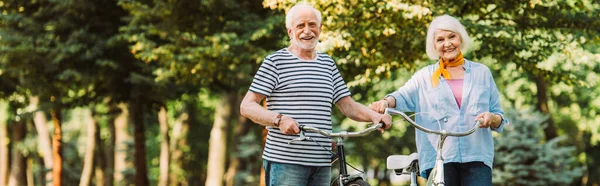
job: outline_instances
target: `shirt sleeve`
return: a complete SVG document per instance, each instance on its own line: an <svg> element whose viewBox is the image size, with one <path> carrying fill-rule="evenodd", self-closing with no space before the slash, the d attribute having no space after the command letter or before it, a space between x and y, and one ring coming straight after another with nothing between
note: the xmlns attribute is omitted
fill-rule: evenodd
<svg viewBox="0 0 600 186"><path fill-rule="evenodd" d="M493 128L491 129L497 132L502 132L505 126L509 124L509 122L504 115L505 112L503 110L500 103L500 97L498 89L496 84L491 74L492 73L488 71L488 75L490 79L490 83L491 93L489 108L490 112L496 114L500 115L502 119L501 123L498 128Z"/></svg>
<svg viewBox="0 0 600 186"><path fill-rule="evenodd" d="M349 90L346 85L346 84L341 75L337 67L334 62L333 66L332 75L334 93L333 94L333 103L335 104L340 100L345 97L351 95Z"/></svg>
<svg viewBox="0 0 600 186"><path fill-rule="evenodd" d="M276 66L274 62L267 58L266 58L261 65L258 70L254 77L253 81L248 91L250 91L261 94L267 97L269 97L278 84L278 76L279 78L278 72Z"/></svg>
<svg viewBox="0 0 600 186"><path fill-rule="evenodd" d="M396 102L396 106L394 109L401 111L408 112L412 112L416 111L416 107L418 100L419 81L423 78L419 77L424 73L417 73L410 78L407 82L396 91L386 95L386 97L390 96L394 97Z"/></svg>

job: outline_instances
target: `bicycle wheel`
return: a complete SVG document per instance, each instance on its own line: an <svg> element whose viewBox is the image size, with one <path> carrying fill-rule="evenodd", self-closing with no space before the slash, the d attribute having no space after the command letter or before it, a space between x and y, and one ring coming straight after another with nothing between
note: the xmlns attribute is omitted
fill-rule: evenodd
<svg viewBox="0 0 600 186"><path fill-rule="evenodd" d="M350 182L345 184L345 186L370 186L370 184L364 180L360 179L356 179ZM336 178L331 184L331 186L339 186L339 178Z"/></svg>
<svg viewBox="0 0 600 186"><path fill-rule="evenodd" d="M350 186L370 186L370 184L369 184L365 181L361 179L357 179L353 181L348 183L347 185Z"/></svg>

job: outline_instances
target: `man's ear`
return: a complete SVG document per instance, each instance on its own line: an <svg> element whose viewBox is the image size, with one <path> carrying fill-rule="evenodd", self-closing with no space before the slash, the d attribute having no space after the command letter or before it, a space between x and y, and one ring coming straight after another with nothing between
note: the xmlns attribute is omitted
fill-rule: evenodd
<svg viewBox="0 0 600 186"><path fill-rule="evenodd" d="M287 29L288 37L290 37L291 40L293 37L292 29L286 28Z"/></svg>

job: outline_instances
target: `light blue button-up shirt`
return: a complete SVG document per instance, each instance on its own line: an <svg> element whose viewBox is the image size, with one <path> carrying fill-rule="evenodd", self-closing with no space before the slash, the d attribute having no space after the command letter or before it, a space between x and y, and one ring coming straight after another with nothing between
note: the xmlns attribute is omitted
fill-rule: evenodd
<svg viewBox="0 0 600 186"><path fill-rule="evenodd" d="M396 110L417 113L415 117L416 122L426 128L436 130L443 129L450 132L464 132L475 126L475 117L484 112L489 112L501 115L503 119L501 126L495 129L485 128L478 128L473 134L463 137L447 137L443 146L443 153L444 163L455 162L461 163L479 161L492 168L494 153L494 146L491 131L501 132L508 123L504 116L504 112L499 101L499 93L489 68L482 64L466 60L463 66L465 70L463 82L462 99L461 107L459 108L451 89L446 80L441 76L437 87L433 89L431 78L433 73L439 66L439 62L433 65L429 65L415 73L412 78L396 91L388 95L396 98ZM435 163L436 151L439 135L427 134L415 128L417 148L419 155L419 165L422 171L433 168Z"/></svg>

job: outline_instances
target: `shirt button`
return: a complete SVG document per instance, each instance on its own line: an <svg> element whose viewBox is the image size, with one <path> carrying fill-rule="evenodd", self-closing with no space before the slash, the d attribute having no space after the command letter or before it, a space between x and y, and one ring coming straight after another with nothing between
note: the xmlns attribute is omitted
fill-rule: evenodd
<svg viewBox="0 0 600 186"><path fill-rule="evenodd" d="M448 118L446 118L448 117L444 118L444 122L448 122Z"/></svg>

